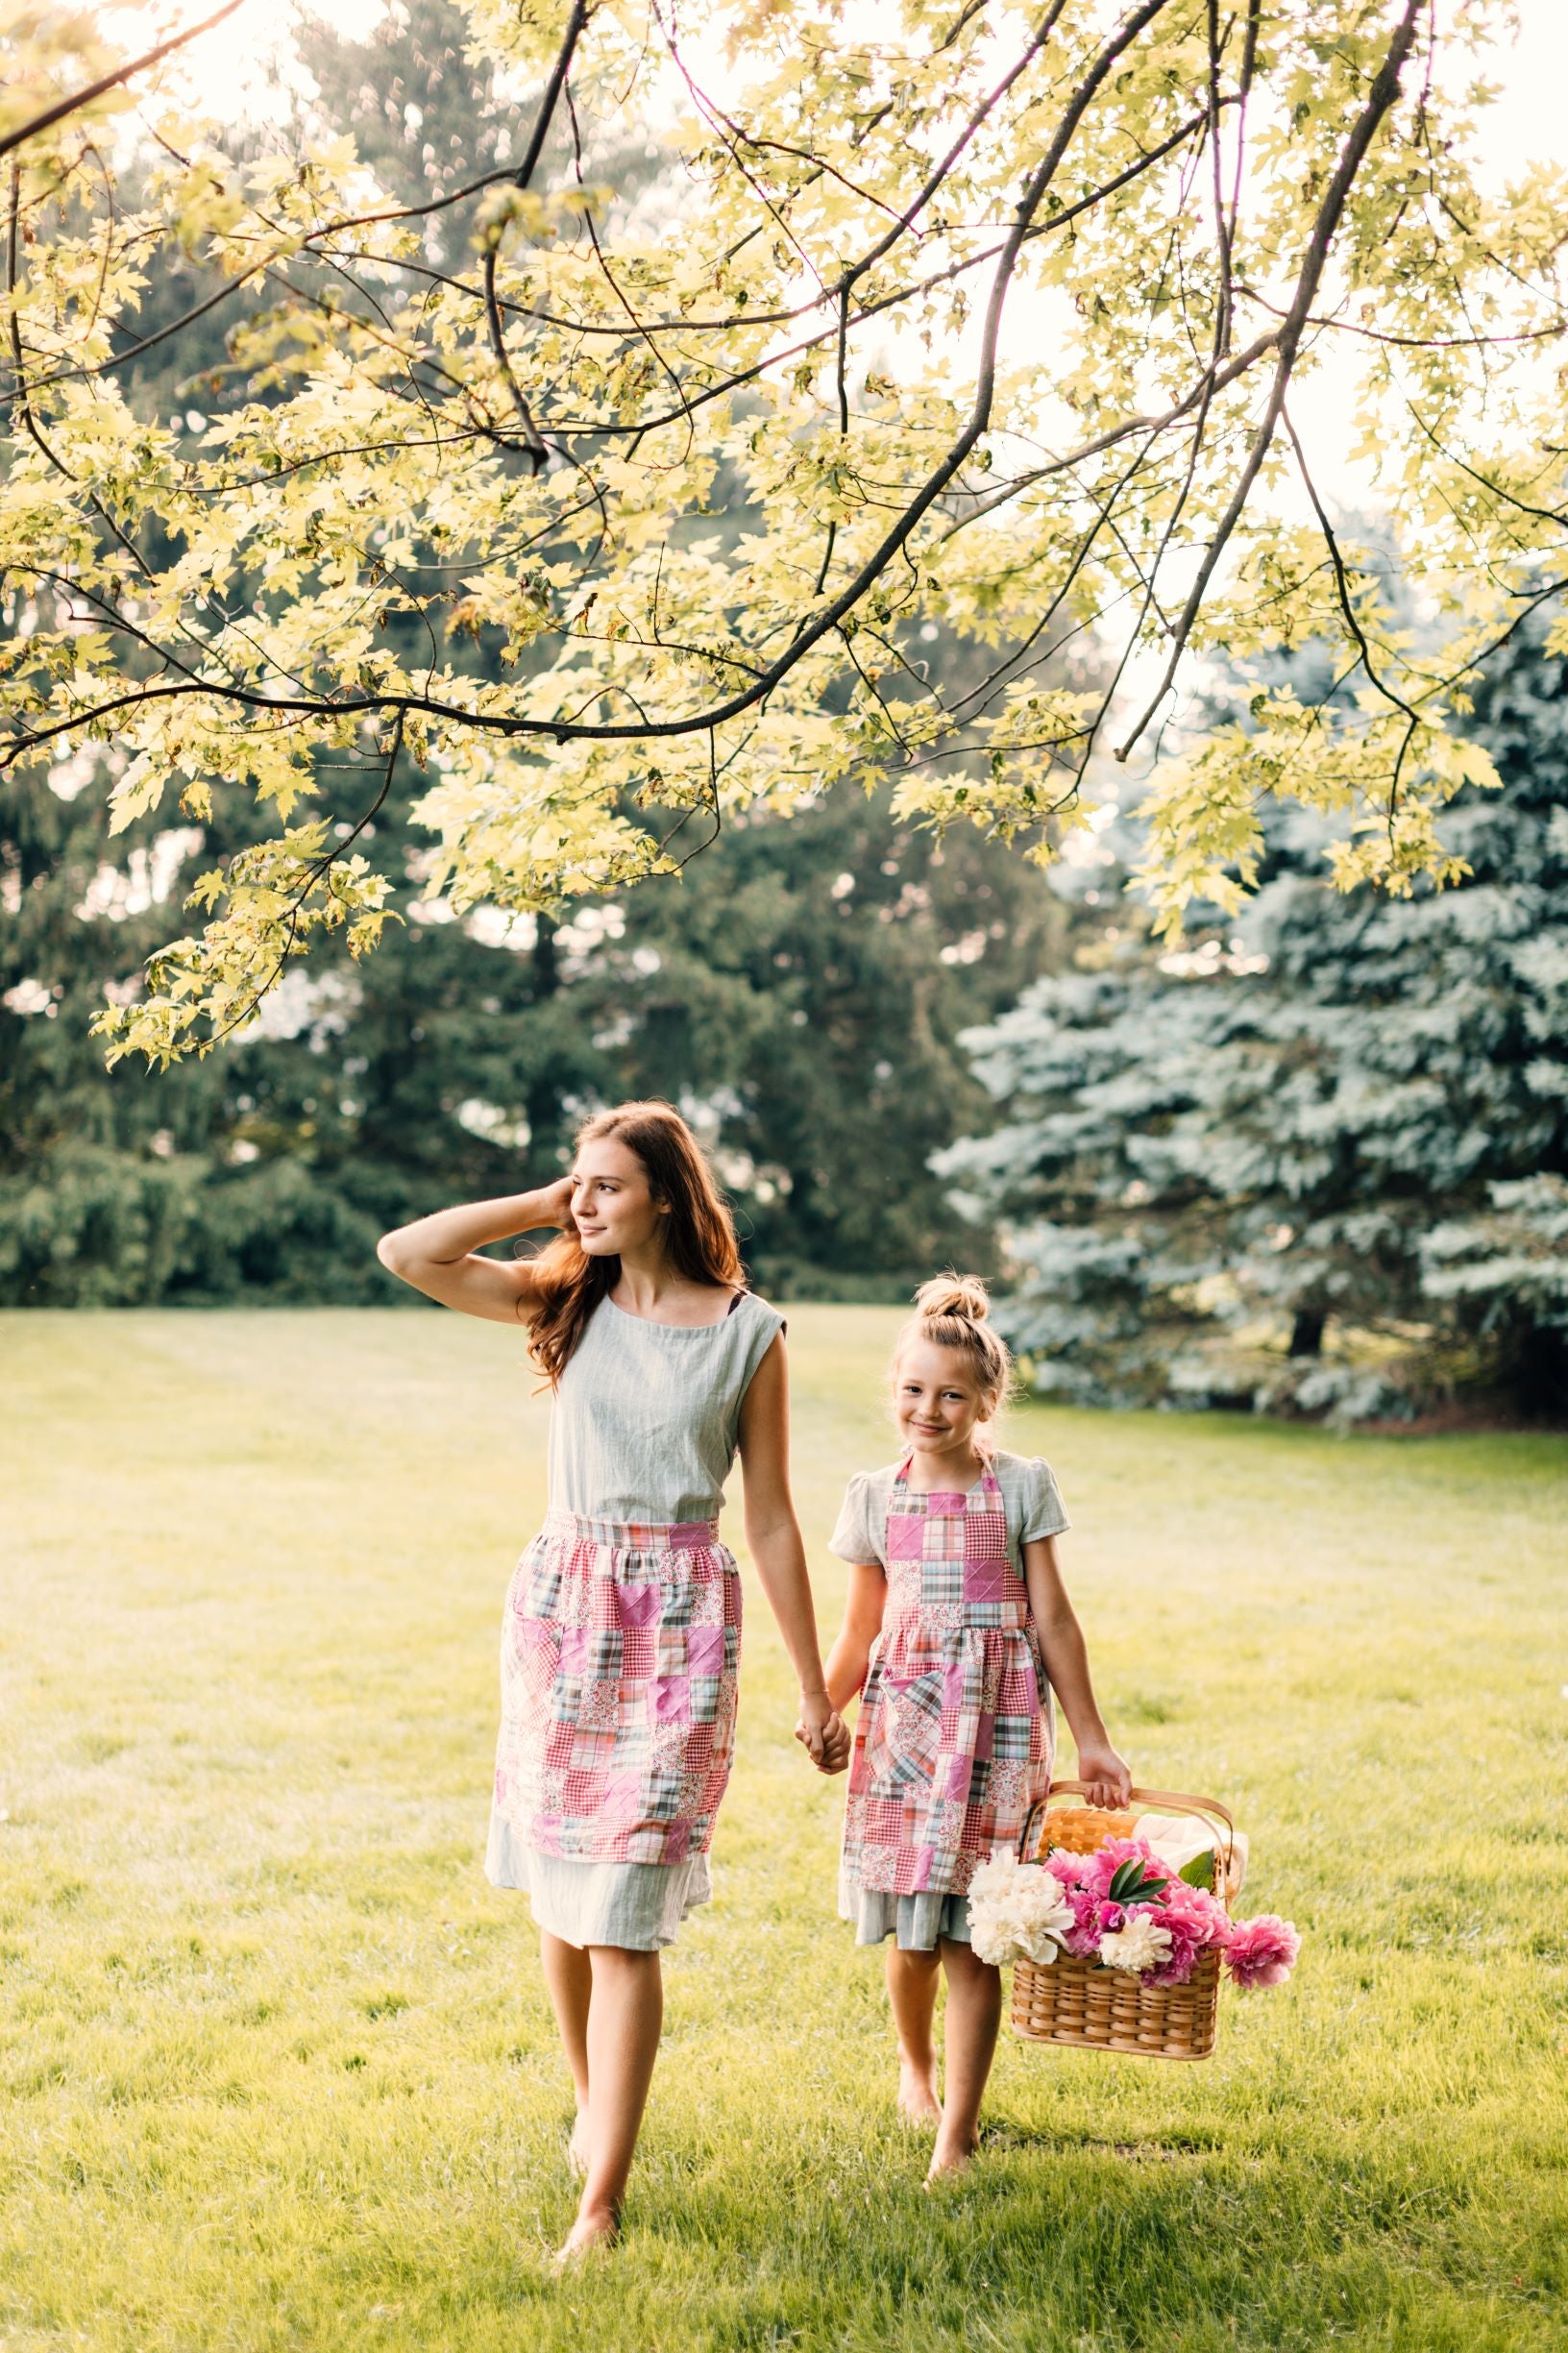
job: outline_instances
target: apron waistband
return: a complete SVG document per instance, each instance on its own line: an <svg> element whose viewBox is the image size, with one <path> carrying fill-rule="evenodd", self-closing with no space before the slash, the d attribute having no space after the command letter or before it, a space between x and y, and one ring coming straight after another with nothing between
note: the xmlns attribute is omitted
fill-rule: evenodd
<svg viewBox="0 0 1568 2353"><path fill-rule="evenodd" d="M946 1632L1007 1630L1026 1630L1030 1623L1027 1603L964 1603L914 1605L885 1613L882 1630L884 1640L900 1631L943 1633Z"/></svg>
<svg viewBox="0 0 1568 2353"><path fill-rule="evenodd" d="M701 1550L718 1543L718 1519L676 1523L620 1523L577 1514L553 1507L546 1513L546 1532L622 1551L660 1553Z"/></svg>

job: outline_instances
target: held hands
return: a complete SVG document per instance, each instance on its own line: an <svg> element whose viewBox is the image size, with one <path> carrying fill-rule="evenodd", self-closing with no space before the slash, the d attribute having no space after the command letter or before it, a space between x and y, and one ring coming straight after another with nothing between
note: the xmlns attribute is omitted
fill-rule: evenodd
<svg viewBox="0 0 1568 2353"><path fill-rule="evenodd" d="M802 1698L800 1715L794 1735L806 1749L818 1770L824 1775L835 1775L844 1771L849 1760L852 1736L823 1692L813 1699Z"/></svg>
<svg viewBox="0 0 1568 2353"><path fill-rule="evenodd" d="M1100 1807L1121 1807L1127 1804L1132 1782L1131 1769L1107 1740L1080 1746L1077 1760L1077 1778L1087 1786L1090 1804Z"/></svg>

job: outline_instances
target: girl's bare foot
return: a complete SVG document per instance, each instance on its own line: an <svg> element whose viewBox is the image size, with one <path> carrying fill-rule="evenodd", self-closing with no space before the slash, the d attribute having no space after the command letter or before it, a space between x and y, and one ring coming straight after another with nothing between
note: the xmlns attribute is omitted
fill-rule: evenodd
<svg viewBox="0 0 1568 2353"><path fill-rule="evenodd" d="M554 2258L555 2268L564 2269L597 2252L609 2250L620 2236L619 2213L611 2207L592 2210L580 2210L571 2232Z"/></svg>
<svg viewBox="0 0 1568 2353"><path fill-rule="evenodd" d="M943 2113L937 2087L934 2058L923 2063L900 2059L897 2113L905 2122L918 2125L940 2121Z"/></svg>
<svg viewBox="0 0 1568 2353"><path fill-rule="evenodd" d="M940 2181L961 2176L968 2170L979 2145L977 2137L963 2141L949 2141L940 2133L933 2153L926 2183L927 2188Z"/></svg>
<svg viewBox="0 0 1568 2353"><path fill-rule="evenodd" d="M589 2119L586 2107L578 2107L567 2147L567 2162L570 2172L579 2180L587 2175L589 2159Z"/></svg>

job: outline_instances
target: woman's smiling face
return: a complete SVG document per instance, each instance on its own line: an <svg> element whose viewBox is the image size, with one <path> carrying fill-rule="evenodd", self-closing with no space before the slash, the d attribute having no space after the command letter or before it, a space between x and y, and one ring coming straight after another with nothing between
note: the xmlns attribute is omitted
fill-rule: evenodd
<svg viewBox="0 0 1568 2353"><path fill-rule="evenodd" d="M995 1401L982 1391L968 1352L916 1338L906 1345L897 1363L894 1386L894 1411L899 1434L906 1446L926 1456L967 1456L972 1449L974 1432Z"/></svg>
<svg viewBox="0 0 1568 2353"><path fill-rule="evenodd" d="M657 1240L668 1212L652 1195L647 1170L637 1154L616 1137L585 1142L579 1149L572 1172L571 1213L584 1252L590 1256L624 1256L641 1251Z"/></svg>

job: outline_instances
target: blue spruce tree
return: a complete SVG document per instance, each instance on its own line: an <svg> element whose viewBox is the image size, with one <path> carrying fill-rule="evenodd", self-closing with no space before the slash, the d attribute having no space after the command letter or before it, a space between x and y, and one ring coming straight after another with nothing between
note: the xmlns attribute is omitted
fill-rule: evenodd
<svg viewBox="0 0 1568 2353"><path fill-rule="evenodd" d="M1006 1221L1017 1277L1009 1322L1041 1386L1087 1400L1231 1402L1356 1416L1405 1410L1459 1385L1491 1391L1514 1409L1556 1415L1568 1404L1568 671L1543 651L1544 624L1521 630L1478 681L1474 725L1500 767L1502 793L1468 792L1448 813L1445 837L1472 870L1460 887L1396 900L1333 890L1311 821L1274 812L1263 886L1238 927L1163 958L1144 944L1098 951L1090 968L1037 981L1003 1017L965 1039L1005 1124L942 1154L936 1164L978 1213Z"/></svg>

